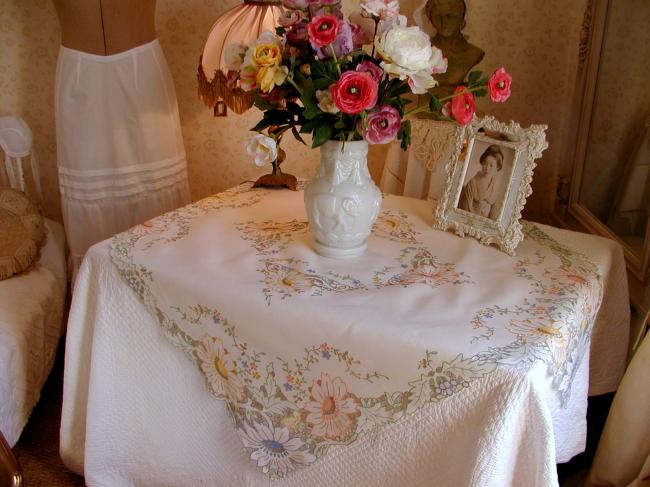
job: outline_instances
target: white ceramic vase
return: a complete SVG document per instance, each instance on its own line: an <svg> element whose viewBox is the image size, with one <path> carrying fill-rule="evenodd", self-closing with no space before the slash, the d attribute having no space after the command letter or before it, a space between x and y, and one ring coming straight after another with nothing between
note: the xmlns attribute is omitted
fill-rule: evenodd
<svg viewBox="0 0 650 487"><path fill-rule="evenodd" d="M362 254L366 249L367 241L381 206L381 192L374 183L367 168L368 145L366 141L341 142L337 141L329 141L321 147L321 161L316 175L307 185L304 192L305 203L311 231L315 239L315 251L321 255L334 258L353 258Z"/></svg>

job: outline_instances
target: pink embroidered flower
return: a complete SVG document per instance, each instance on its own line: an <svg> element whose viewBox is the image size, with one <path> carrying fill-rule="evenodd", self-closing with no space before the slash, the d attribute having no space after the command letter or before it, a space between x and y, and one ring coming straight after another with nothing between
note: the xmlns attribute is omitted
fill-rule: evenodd
<svg viewBox="0 0 650 487"><path fill-rule="evenodd" d="M468 124L472 119L475 112L475 103L473 94L470 92L462 93L466 88L466 86L462 85L456 88L454 92L454 96L451 102L451 114L456 121L462 125Z"/></svg>
<svg viewBox="0 0 650 487"><path fill-rule="evenodd" d="M370 144L385 144L394 140L401 126L401 118L398 110L389 105L381 105L378 110L369 114L367 118L365 131L361 132L365 140Z"/></svg>
<svg viewBox="0 0 650 487"><path fill-rule="evenodd" d="M357 65L356 72L368 72L377 83L380 83L384 74L383 70L378 66L374 63L370 61L364 61Z"/></svg>
<svg viewBox="0 0 650 487"><path fill-rule="evenodd" d="M512 77L507 73L503 67L501 67L493 73L488 82L489 96L493 102L505 102L509 97L511 93L511 87Z"/></svg>
<svg viewBox="0 0 650 487"><path fill-rule="evenodd" d="M322 373L320 378L314 381L311 388L311 401L304 406L307 412L306 420L312 427L312 435L334 439L343 439L353 433L355 425L353 418L359 408L347 391L347 387L341 378L337 377L332 380L327 373Z"/></svg>
<svg viewBox="0 0 650 487"><path fill-rule="evenodd" d="M378 84L372 77L372 75L366 72L346 71L341 76L331 91L332 97L336 105L343 113L352 114L357 114L367 109L374 107L377 102L378 90Z"/></svg>
<svg viewBox="0 0 650 487"><path fill-rule="evenodd" d="M341 27L341 22L335 15L329 14L314 16L307 26L309 39L314 49L324 47L332 43L336 39Z"/></svg>

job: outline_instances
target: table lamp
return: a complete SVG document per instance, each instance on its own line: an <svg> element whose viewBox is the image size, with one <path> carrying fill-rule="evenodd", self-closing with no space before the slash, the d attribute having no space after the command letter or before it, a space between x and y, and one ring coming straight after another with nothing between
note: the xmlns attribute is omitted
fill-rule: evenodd
<svg viewBox="0 0 650 487"><path fill-rule="evenodd" d="M244 4L234 7L223 14L213 25L209 33L201 56L197 74L199 98L209 107L213 109L215 116L227 116L228 108L240 115L253 106L254 94L244 91L239 85L239 81L228 84L228 69L226 59L226 52L229 45L236 44L252 45L263 31L274 31L282 14L281 0L244 0ZM287 155L279 148L277 160L273 162L273 173L259 177L253 187L285 187L296 190L297 177L282 172L279 167ZM212 74L212 78L208 79L206 73Z"/></svg>
<svg viewBox="0 0 650 487"><path fill-rule="evenodd" d="M282 13L281 0L244 0L243 4L226 11L214 24L209 33L201 56L197 74L199 97L208 107L213 108L215 116L227 116L228 107L236 113L241 114L252 107L254 99L252 94L241 89L238 85L228 87L227 83L228 71L226 63L226 49L229 45L242 43L248 45L252 44L265 29L274 32Z"/></svg>

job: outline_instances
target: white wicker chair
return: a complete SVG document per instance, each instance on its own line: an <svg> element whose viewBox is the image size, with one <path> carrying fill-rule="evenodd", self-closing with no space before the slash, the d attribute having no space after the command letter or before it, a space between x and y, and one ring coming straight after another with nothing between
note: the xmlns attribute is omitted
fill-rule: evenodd
<svg viewBox="0 0 650 487"><path fill-rule="evenodd" d="M26 270L0 282L0 429L9 446L15 445L40 395L41 389L51 370L59 340L63 332L63 315L67 285L65 254L65 239L62 224L45 219L47 233L45 242L35 263ZM18 117L0 117L0 147L4 155L4 168L0 161L0 182L22 191L38 202L40 195L37 159L34 155L32 134L26 123ZM0 230L0 240L4 236Z"/></svg>

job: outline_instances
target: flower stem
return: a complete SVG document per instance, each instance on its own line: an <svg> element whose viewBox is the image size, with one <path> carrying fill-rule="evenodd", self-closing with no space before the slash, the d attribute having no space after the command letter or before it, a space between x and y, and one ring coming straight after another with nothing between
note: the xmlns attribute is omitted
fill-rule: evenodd
<svg viewBox="0 0 650 487"><path fill-rule="evenodd" d="M294 76L290 75L288 76L287 77L287 81L297 90L300 95L302 95L302 91L300 87L294 82L293 77Z"/></svg>
<svg viewBox="0 0 650 487"><path fill-rule="evenodd" d="M373 40L372 51L371 56L374 57L375 55L375 42L378 29L378 24L380 19L377 17L373 16L374 23L375 23L373 36Z"/></svg>
<svg viewBox="0 0 650 487"><path fill-rule="evenodd" d="M357 123L358 115L355 115L353 120L352 129L349 133L347 139L348 141L352 141L355 133L356 131L356 127Z"/></svg>
<svg viewBox="0 0 650 487"><path fill-rule="evenodd" d="M439 100L441 103L452 99L457 96L462 95L466 93L469 93L483 89L483 86L479 86L472 88L468 89L466 86L462 91L440 98ZM429 104L424 104L406 112L404 115L404 117L418 113L421 113L429 110Z"/></svg>
<svg viewBox="0 0 650 487"><path fill-rule="evenodd" d="M340 67L335 51L334 47L332 43L331 43L328 45L332 54L337 70L338 75L341 76L341 71Z"/></svg>

